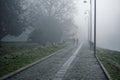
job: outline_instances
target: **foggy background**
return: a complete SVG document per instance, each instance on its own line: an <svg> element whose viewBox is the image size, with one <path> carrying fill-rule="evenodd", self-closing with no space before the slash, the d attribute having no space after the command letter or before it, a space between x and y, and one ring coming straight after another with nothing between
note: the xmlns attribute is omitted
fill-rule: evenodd
<svg viewBox="0 0 120 80"><path fill-rule="evenodd" d="M119 51L120 51L120 31L119 33L120 27L120 4L119 6L120 0L97 0L97 16L96 23L97 21L96 30L97 28L96 33L96 39L97 47L99 47L112 50ZM80 0L78 6L79 10L79 14L76 19L77 25L78 23L81 27L83 32L84 38L88 39L88 33L89 17L90 19L88 11L90 11L90 7L89 0L88 1L88 3L84 4L83 5L83 0ZM92 11L92 43L94 40L94 0L93 0L91 4L92 4L92 9L91 7ZM83 14L86 12L87 10L87 14Z"/></svg>
<svg viewBox="0 0 120 80"><path fill-rule="evenodd" d="M76 25L74 20L74 16L77 14L76 5L75 1L71 0L62 0L58 1L54 0L46 0L48 1L40 0L18 0L20 1L13 0L9 1L1 0L0 3L0 10L2 11L0 15L0 27L1 25L0 32L1 32L0 36L0 40L3 42L23 42L40 43L38 44L45 45L51 43L60 43L66 41L70 41L73 39L79 39L79 26Z"/></svg>
<svg viewBox="0 0 120 80"><path fill-rule="evenodd" d="M20 1L12 0L10 1L2 0L0 2L0 11L2 11L0 15L0 37L1 41L6 42L13 42L17 41L17 42L21 41L26 42L37 42L41 44L43 44L57 42L69 41L75 38L80 40L80 41L84 40L88 40L89 23L90 1L88 0L88 2L83 4L83 0L59 0L61 1L53 0L46 0L48 1L40 0L18 0ZM120 11L119 6L120 0L97 0L97 46L100 47L108 49L120 51L120 31L119 33L120 27L120 22L119 24L120 18ZM92 40L93 42L94 34L94 25L92 25ZM92 11L93 12L94 6L92 6ZM95 15L92 13L93 17Z"/></svg>
<svg viewBox="0 0 120 80"><path fill-rule="evenodd" d="M120 51L120 0L97 0L97 45L101 47L109 49L114 50Z"/></svg>

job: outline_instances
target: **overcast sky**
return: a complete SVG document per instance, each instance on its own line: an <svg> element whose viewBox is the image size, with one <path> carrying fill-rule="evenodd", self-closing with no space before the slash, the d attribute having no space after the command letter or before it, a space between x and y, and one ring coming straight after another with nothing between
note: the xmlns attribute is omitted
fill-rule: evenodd
<svg viewBox="0 0 120 80"><path fill-rule="evenodd" d="M120 0L97 0L97 45L107 48L115 50L119 50L120 52Z"/></svg>
<svg viewBox="0 0 120 80"><path fill-rule="evenodd" d="M120 51L120 0L97 0L97 46L104 48L115 50L116 50ZM77 6L78 6L79 13L77 17L76 18L76 22L83 30L87 31L87 24L86 15L83 13L87 10L89 10L89 4L83 4L83 0L80 0ZM87 32L85 32L85 33L87 37Z"/></svg>
<svg viewBox="0 0 120 80"><path fill-rule="evenodd" d="M104 48L115 50L119 50L120 52L120 0L97 0L97 46ZM87 40L88 36L88 23L89 15L87 14L83 14L87 11L89 14L90 8L89 0L87 0L88 2L86 4L82 2L85 0L77 0L76 3L77 12L75 13L77 13L74 20L75 20L76 25L80 26L79 27L80 33L79 33L81 37L81 39L83 39L82 37L86 38ZM23 34L21 34L18 38L17 36L17 40L25 35ZM81 34L81 32L82 32L84 33ZM25 34L27 33L25 32L24 32ZM29 32L28 30L28 32L27 35ZM26 37L25 40L27 39ZM32 1L34 0L30 0ZM94 6L93 7L94 9Z"/></svg>

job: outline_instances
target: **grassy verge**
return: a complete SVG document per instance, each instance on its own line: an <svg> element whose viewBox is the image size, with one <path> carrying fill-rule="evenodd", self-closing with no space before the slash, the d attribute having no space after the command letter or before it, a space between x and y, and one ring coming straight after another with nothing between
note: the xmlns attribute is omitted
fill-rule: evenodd
<svg viewBox="0 0 120 80"><path fill-rule="evenodd" d="M7 46L0 48L0 77L4 76L4 75L14 71L18 69L31 63L41 59L47 56L60 49L65 47L65 45L55 45L57 46L52 46L42 47L38 46L40 47L23 47L25 46L17 47L13 46L5 47Z"/></svg>
<svg viewBox="0 0 120 80"><path fill-rule="evenodd" d="M120 80L120 52L113 51L109 50L102 49L98 49L97 51L97 55L100 60L110 75L112 79L113 80Z"/></svg>

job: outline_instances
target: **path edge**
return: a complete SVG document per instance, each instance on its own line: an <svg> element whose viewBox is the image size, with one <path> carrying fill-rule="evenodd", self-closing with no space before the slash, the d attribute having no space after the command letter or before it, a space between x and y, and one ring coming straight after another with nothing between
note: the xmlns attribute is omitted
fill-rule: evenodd
<svg viewBox="0 0 120 80"><path fill-rule="evenodd" d="M99 58L98 57L96 53L95 56L97 58L98 62L100 65L100 66L105 74L105 76L106 76L108 80L112 80L112 79L110 75L106 69L103 65Z"/></svg>
<svg viewBox="0 0 120 80"><path fill-rule="evenodd" d="M63 50L64 50L70 46L66 46L68 47L65 47L55 52L54 52L51 54L41 59L29 64L18 69L12 72L7 74L2 77L0 77L0 80L4 80L13 76L31 67L49 58L50 57L51 57L56 54L62 51Z"/></svg>

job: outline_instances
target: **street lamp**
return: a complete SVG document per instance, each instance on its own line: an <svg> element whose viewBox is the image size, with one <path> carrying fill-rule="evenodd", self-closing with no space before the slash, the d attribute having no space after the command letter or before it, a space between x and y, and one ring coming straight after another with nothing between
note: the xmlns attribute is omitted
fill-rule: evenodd
<svg viewBox="0 0 120 80"><path fill-rule="evenodd" d="M86 2L88 1L84 0L83 3L88 3Z"/></svg>
<svg viewBox="0 0 120 80"><path fill-rule="evenodd" d="M94 0L94 53L96 56L96 0Z"/></svg>
<svg viewBox="0 0 120 80"><path fill-rule="evenodd" d="M92 36L92 9L91 0L89 1L90 3L89 2L90 6L90 10L86 10L85 14L84 12L85 15L88 14L88 42L91 50L91 46ZM86 0L84 0L83 3L88 3L88 1Z"/></svg>
<svg viewBox="0 0 120 80"><path fill-rule="evenodd" d="M94 55L96 55L96 0L94 0ZM90 29L92 28L92 4L91 6L92 0L90 0L90 8L91 14L90 15L90 19L91 23L90 21L91 28ZM91 34L92 30L91 29L90 34L91 32L90 37L90 41L91 39L92 32ZM84 0L83 3L87 3L87 0Z"/></svg>
<svg viewBox="0 0 120 80"><path fill-rule="evenodd" d="M88 43L91 49L91 42L90 44L91 40L91 16L90 12L92 11L86 10L84 14L87 15L87 20L88 32Z"/></svg>

